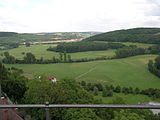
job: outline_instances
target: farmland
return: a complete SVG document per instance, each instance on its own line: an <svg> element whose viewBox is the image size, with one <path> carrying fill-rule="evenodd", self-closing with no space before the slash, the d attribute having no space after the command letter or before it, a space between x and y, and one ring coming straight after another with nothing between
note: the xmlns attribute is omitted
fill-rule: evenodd
<svg viewBox="0 0 160 120"><path fill-rule="evenodd" d="M105 84L111 84L116 85L127 86L138 87L142 89L147 88L160 88L160 79L149 72L147 68L147 64L150 59L154 59L157 55L143 55L139 56L131 57L128 58L111 60L99 61L88 62L78 63L69 63L49 64L22 64L6 65L7 67L11 67L13 66L17 68L23 69L25 73L33 74L35 75L39 75L43 74L47 76L49 75L53 75L60 79L68 77L69 78L74 78L78 81L95 82L99 82Z"/></svg>
<svg viewBox="0 0 160 120"><path fill-rule="evenodd" d="M49 76L53 76L60 80L64 78L72 78L79 82L84 81L87 83L100 83L103 85L112 85L116 86L119 85L122 87L130 87L134 88L138 87L140 90L150 88L160 88L160 79L153 74L148 71L148 60L154 60L158 55L152 55L148 53L148 54L129 57L121 59L104 60L100 60L87 62L71 63L41 64L5 64L6 67L13 67L23 69L24 73L29 76L44 76L45 80ZM50 47L56 47L58 43L54 44L42 44L32 45L29 47L24 46L26 45L21 45L17 48L10 49L6 50L0 50L1 55L6 51L7 51L16 58L22 60L26 53L30 52L34 54L37 59L43 58L44 59L52 59L54 55L54 57L60 59L60 53L52 51L46 51ZM93 96L97 99L101 99L103 103L107 104L112 102L117 97L122 97L125 101L126 104L136 104L139 102L160 101L158 98L154 99L148 96L140 94L135 94L137 95L131 94L117 93L113 92L113 96L109 97L102 97L102 93L100 91L97 96ZM89 59L90 58L111 57L115 56L115 49L108 49L110 50L92 51L81 52L69 53L66 54L71 55L72 60L82 59L85 58ZM134 45L140 48L145 48L145 50L151 46L156 44L137 43L129 42L115 42L117 43L121 43L127 46ZM93 41L95 42L108 43L108 41ZM34 36L25 36L31 38ZM38 35L39 37L42 35Z"/></svg>
<svg viewBox="0 0 160 120"><path fill-rule="evenodd" d="M7 50L10 54L19 59L21 59L25 56L21 53L25 52L23 53L29 52L33 53L36 57L36 58L40 58L43 57L45 59L52 59L53 56L58 57L59 57L59 53L51 51L47 51L47 48L56 46L58 44L42 44L38 45L31 45L30 47L26 47L23 45L22 44L19 48L15 48L13 49ZM89 58L93 58L107 56L114 56L115 54L114 50L104 50L102 51L92 51L84 52L70 53L70 54L73 60L74 59ZM137 43L125 42L120 42L128 46L131 45L136 45L138 47L147 48L154 45L154 44ZM1 54L6 51L3 50L0 50L0 54ZM95 41L98 42L103 42L101 41Z"/></svg>
<svg viewBox="0 0 160 120"><path fill-rule="evenodd" d="M22 59L24 55L21 53L25 52L23 53L29 52L33 53L36 57L37 58L43 57L45 59L52 59L53 56L58 57L59 57L59 53L55 52L47 51L46 49L53 46L56 46L56 44L51 44L47 45L49 44L43 45L44 44L40 45L32 45L29 47L27 47L23 46L23 45L18 48L8 50L9 53L19 59ZM84 52L72 53L70 54L72 58L73 59L88 58L93 58L105 56L113 56L114 54L114 50L105 50L103 51L94 51ZM1 50L0 53L1 53L5 52Z"/></svg>

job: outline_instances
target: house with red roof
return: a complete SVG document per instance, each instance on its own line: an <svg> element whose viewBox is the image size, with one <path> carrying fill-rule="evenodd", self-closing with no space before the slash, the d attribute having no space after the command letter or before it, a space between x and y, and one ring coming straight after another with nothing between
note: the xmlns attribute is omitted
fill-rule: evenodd
<svg viewBox="0 0 160 120"><path fill-rule="evenodd" d="M51 76L47 78L49 80L53 82L57 82L57 81L56 77L51 77Z"/></svg>

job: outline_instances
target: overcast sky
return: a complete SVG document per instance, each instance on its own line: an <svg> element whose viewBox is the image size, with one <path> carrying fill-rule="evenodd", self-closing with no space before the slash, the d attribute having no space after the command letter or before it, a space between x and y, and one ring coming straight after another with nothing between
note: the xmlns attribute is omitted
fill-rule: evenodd
<svg viewBox="0 0 160 120"><path fill-rule="evenodd" d="M112 30L132 28L139 27L160 27L160 0L0 0L0 31L11 31L23 33L26 32L63 32L86 31L102 31L104 32Z"/></svg>

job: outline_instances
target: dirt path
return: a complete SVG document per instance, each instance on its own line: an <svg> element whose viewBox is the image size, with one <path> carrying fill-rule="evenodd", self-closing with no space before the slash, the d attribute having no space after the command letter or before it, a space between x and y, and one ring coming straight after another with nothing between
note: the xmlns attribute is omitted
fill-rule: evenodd
<svg viewBox="0 0 160 120"><path fill-rule="evenodd" d="M96 70L97 65L95 65L95 66L91 68L91 69L84 73L83 73L75 78L76 79L78 79L84 76L90 72L92 72L95 68Z"/></svg>

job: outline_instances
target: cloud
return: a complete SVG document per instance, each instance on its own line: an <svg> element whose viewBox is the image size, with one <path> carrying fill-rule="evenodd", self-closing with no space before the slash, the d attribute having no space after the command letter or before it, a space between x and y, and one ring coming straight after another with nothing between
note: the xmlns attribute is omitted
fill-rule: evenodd
<svg viewBox="0 0 160 120"><path fill-rule="evenodd" d="M152 26L156 27L160 27L159 17L160 13L159 6L159 0L42 0L38 1L32 0L3 0L0 4L0 11L0 16L4 18L0 20L0 29L1 31L5 30L9 31L26 32L41 32L46 31L44 32L65 31L107 31L111 30L128 28L135 27L148 27Z"/></svg>

